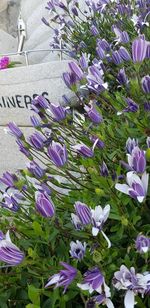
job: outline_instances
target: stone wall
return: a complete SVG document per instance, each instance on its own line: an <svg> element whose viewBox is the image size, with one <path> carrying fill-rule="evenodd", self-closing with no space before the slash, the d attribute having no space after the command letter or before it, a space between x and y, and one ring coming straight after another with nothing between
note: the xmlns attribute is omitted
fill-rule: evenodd
<svg viewBox="0 0 150 308"><path fill-rule="evenodd" d="M18 168L24 167L26 159L17 149L14 138L4 133L4 129L9 122L13 121L18 124L25 133L28 136L32 129L31 126L30 117L32 113L30 109L31 99L36 95L40 95L43 93L45 97L54 103L62 103L62 95L65 93L70 96L71 92L67 89L62 79L62 73L68 69L68 61L63 61L59 62L57 61L43 64L32 65L27 67L23 67L11 69L0 71L0 175L8 169L10 171L14 171Z"/></svg>
<svg viewBox="0 0 150 308"><path fill-rule="evenodd" d="M15 37L17 36L17 21L20 8L20 1L22 0L0 0L1 3L1 1L3 2L3 6L0 5L1 8L0 13L0 29L4 30L5 31L11 35Z"/></svg>
<svg viewBox="0 0 150 308"><path fill-rule="evenodd" d="M7 170L14 172L17 168L24 168L26 159L18 150L14 139L10 136L4 133L4 129L10 121L15 121L23 130L27 136L28 136L32 129L30 125L30 119L31 112L29 108L32 98L36 95L44 94L46 98L55 103L61 102L62 95L66 93L70 95L62 80L62 73L68 69L68 61L59 61L59 56L55 53L45 52L47 53L40 53L30 54L29 59L31 64L35 63L37 65L30 65L26 68L24 59L17 56L15 59L13 56L12 60L21 61L22 63L22 67L0 71L0 175ZM34 50L42 48L49 48L50 32L49 28L42 24L41 19L45 12L45 5L48 0L22 0L22 16L26 24L27 34L25 45L25 50L31 49ZM0 54L10 52L15 52L17 49L17 40L16 36L17 22L17 18L20 8L20 0L0 0Z"/></svg>

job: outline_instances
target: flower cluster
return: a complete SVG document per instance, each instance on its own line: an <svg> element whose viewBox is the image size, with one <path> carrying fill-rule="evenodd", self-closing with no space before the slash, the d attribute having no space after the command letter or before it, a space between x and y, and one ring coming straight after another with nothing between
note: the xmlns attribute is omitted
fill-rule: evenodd
<svg viewBox="0 0 150 308"><path fill-rule="evenodd" d="M1 229L13 232L17 246L11 243L8 234L0 233L0 260L10 268L2 271L2 286L9 287L9 301L19 306L12 282L19 294L23 294L26 307L32 303L33 306L86 307L104 305L109 308L120 307L133 308L137 301L144 308L149 307L150 280L149 266L150 240L149 236L150 198L149 186L150 158L150 132L149 127L150 113L150 78L149 74L150 52L149 16L150 6L149 0L141 1L85 1L83 9L78 1L67 1L53 0L48 2L46 8L49 14L50 21L43 19L44 23L55 31L51 46L58 49L62 48L72 59L68 60L68 69L63 74L62 79L66 86L66 92L59 103L36 95L31 104L31 108L34 113L31 117L32 133L27 137L14 122L9 123L6 131L15 138L20 151L28 161L25 168L14 173L6 172L1 177ZM61 292L53 291L52 286L62 288L68 293L62 296ZM123 305L122 290L126 291ZM50 277L46 284L49 273Z"/></svg>

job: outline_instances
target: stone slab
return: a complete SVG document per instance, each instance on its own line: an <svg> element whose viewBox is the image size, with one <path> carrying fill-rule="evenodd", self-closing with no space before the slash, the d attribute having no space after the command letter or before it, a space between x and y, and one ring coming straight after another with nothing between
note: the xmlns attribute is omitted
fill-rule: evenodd
<svg viewBox="0 0 150 308"><path fill-rule="evenodd" d="M26 164L26 163L28 160L23 154L19 152L18 147L15 141L15 138L4 132L4 127L0 127L0 177L6 171L14 172L18 169L25 168ZM26 134L24 135L27 136L32 133L33 129L32 128L22 127L21 126L22 131Z"/></svg>
<svg viewBox="0 0 150 308"><path fill-rule="evenodd" d="M8 1L6 0L1 0L0 3L0 12L1 12L5 10L6 10L8 3Z"/></svg>
<svg viewBox="0 0 150 308"><path fill-rule="evenodd" d="M6 54L10 52L15 52L17 51L17 47L18 43L17 44L17 39L13 37L9 34L1 29L0 30L0 54Z"/></svg>
<svg viewBox="0 0 150 308"><path fill-rule="evenodd" d="M52 61L52 62L33 65L26 67L20 67L11 69L1 70L0 73L0 126L8 124L9 121L15 121L18 125L25 126L31 125L29 118L31 114L30 107L31 102L34 97L42 94L52 102L55 103L61 103L63 94L71 95L71 92L67 88L64 83L62 79L62 73L68 70L68 61Z"/></svg>

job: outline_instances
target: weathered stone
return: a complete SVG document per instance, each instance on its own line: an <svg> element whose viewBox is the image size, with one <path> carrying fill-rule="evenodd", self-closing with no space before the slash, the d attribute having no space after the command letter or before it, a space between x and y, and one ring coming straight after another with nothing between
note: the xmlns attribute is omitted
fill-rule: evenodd
<svg viewBox="0 0 150 308"><path fill-rule="evenodd" d="M0 154L1 159L0 166L0 176L1 176L3 172L8 171L14 172L18 169L25 168L25 165L28 160L27 159L24 155L19 152L18 146L15 141L15 138L4 132L4 127L0 127L0 148L1 156ZM22 127L21 128L22 130L25 134L25 136L29 136L32 132L33 130L32 128Z"/></svg>
<svg viewBox="0 0 150 308"><path fill-rule="evenodd" d="M0 29L0 54L6 54L10 52L10 51L12 52L16 52L17 50L17 39L16 39L9 34L4 31Z"/></svg>
<svg viewBox="0 0 150 308"><path fill-rule="evenodd" d="M47 98L52 102L57 103L62 101L62 95L65 94L71 95L71 93L66 87L62 79L62 73L68 69L68 61L54 61L48 63L33 65L26 67L22 67L4 70L0 70L0 125L6 125L10 121L15 121L19 125L26 126L30 125L29 117L31 114L30 107L31 101L35 96L43 94Z"/></svg>
<svg viewBox="0 0 150 308"><path fill-rule="evenodd" d="M0 3L0 12L2 12L7 9L8 1L6 0L1 0Z"/></svg>

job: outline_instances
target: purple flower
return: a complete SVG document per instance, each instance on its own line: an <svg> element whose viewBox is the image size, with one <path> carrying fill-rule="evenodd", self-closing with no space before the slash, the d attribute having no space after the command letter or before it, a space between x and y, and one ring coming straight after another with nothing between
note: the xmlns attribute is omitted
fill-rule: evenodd
<svg viewBox="0 0 150 308"><path fill-rule="evenodd" d="M69 105L71 102L70 98L64 94L62 97L63 101L65 105Z"/></svg>
<svg viewBox="0 0 150 308"><path fill-rule="evenodd" d="M120 29L115 26L113 26L113 30L116 36L116 41L120 43L128 43L129 41L129 36L127 32L125 31L122 32Z"/></svg>
<svg viewBox="0 0 150 308"><path fill-rule="evenodd" d="M144 110L149 112L150 110L150 102L145 102L144 105Z"/></svg>
<svg viewBox="0 0 150 308"><path fill-rule="evenodd" d="M55 7L56 3L52 0L50 1L48 1L47 4L46 9L50 11L56 10L55 9Z"/></svg>
<svg viewBox="0 0 150 308"><path fill-rule="evenodd" d="M103 120L102 116L101 115L96 109L92 103L90 107L86 105L84 108L84 109L87 113L88 117L90 118L93 123L98 124L102 122Z"/></svg>
<svg viewBox="0 0 150 308"><path fill-rule="evenodd" d="M113 51L112 54L112 60L114 63L114 64L118 65L122 63L122 59L118 51Z"/></svg>
<svg viewBox="0 0 150 308"><path fill-rule="evenodd" d="M109 171L107 166L105 162L103 161L102 165L100 167L100 172L101 176L106 177L109 175Z"/></svg>
<svg viewBox="0 0 150 308"><path fill-rule="evenodd" d="M80 67L79 67L77 63L73 62L71 62L68 64L71 71L71 72L75 74L78 80L82 80L84 76L84 74Z"/></svg>
<svg viewBox="0 0 150 308"><path fill-rule="evenodd" d="M0 261L2 261L6 263L11 266L16 266L20 264L23 261L24 257L24 253L20 251L20 249L14 244L12 242L10 238L9 231L7 231L6 236L5 236L1 239L0 240Z"/></svg>
<svg viewBox="0 0 150 308"><path fill-rule="evenodd" d="M146 57L147 43L143 37L139 37L133 41L132 46L132 52L133 62L142 62L145 58Z"/></svg>
<svg viewBox="0 0 150 308"><path fill-rule="evenodd" d="M86 244L84 241L83 245L80 241L76 240L78 241L74 242L72 241L70 244L70 246L71 250L69 251L71 256L73 257L71 258L74 258L80 261L84 258L85 253L86 249Z"/></svg>
<svg viewBox="0 0 150 308"><path fill-rule="evenodd" d="M139 294L138 293L143 295L146 294L150 286L150 273L136 274L134 267L131 267L129 271L125 265L123 265L120 267L120 271L118 271L114 273L113 282L114 287L119 290L126 290L124 301L125 308L134 308L135 300L135 295Z"/></svg>
<svg viewBox="0 0 150 308"><path fill-rule="evenodd" d="M64 286L64 289L63 293L65 293L68 287L72 282L75 278L77 274L77 270L75 268L64 262L60 262L60 263L64 268L63 270L59 270L61 271L57 274L55 274L51 277L50 277L48 282L45 287L46 288L54 284L55 284L55 288L62 286Z"/></svg>
<svg viewBox="0 0 150 308"><path fill-rule="evenodd" d="M85 204L80 202L81 201L76 201L74 207L75 207L76 215L79 219L79 222L80 220L81 224L86 225L90 223L91 221L91 211L89 207Z"/></svg>
<svg viewBox="0 0 150 308"><path fill-rule="evenodd" d="M103 77L103 72L102 68L99 68L95 66L97 65L93 65L89 67L87 78L88 83L87 85L88 89L92 90L94 93L98 94L102 92L106 89L107 89L108 85L107 83L104 83L103 79L102 75Z"/></svg>
<svg viewBox="0 0 150 308"><path fill-rule="evenodd" d="M35 127L40 127L41 124L38 118L33 115L33 116L30 117L31 122L34 128Z"/></svg>
<svg viewBox="0 0 150 308"><path fill-rule="evenodd" d="M144 93L149 94L150 92L150 76L148 75L142 78L142 88L144 92Z"/></svg>
<svg viewBox="0 0 150 308"><path fill-rule="evenodd" d="M108 51L110 50L110 46L108 42L104 39L100 40L102 39L98 40L98 44L103 50Z"/></svg>
<svg viewBox="0 0 150 308"><path fill-rule="evenodd" d="M9 187L14 187L15 185L15 183L18 179L16 175L9 172L5 172L5 174L4 172L2 178L0 178L0 182L1 182Z"/></svg>
<svg viewBox="0 0 150 308"><path fill-rule="evenodd" d="M53 203L51 199L47 194L48 193L44 192L46 193L36 192L35 196L36 204L36 208L39 213L44 217L46 218L49 217L53 217L55 213L55 208Z"/></svg>
<svg viewBox="0 0 150 308"><path fill-rule="evenodd" d="M17 138L16 142L19 147L20 152L24 154L25 156L30 157L30 153L25 143L18 139Z"/></svg>
<svg viewBox="0 0 150 308"><path fill-rule="evenodd" d="M45 25L49 27L50 25L48 21L47 21L45 17L42 17L41 20L44 24Z"/></svg>
<svg viewBox="0 0 150 308"><path fill-rule="evenodd" d="M10 64L10 60L9 57L5 56L1 58L0 61L0 70L2 70L8 68L9 64Z"/></svg>
<svg viewBox="0 0 150 308"><path fill-rule="evenodd" d="M49 107L49 110L51 114L52 112L52 116L54 120L59 121L64 120L66 117L66 111L68 109L64 107L59 105L60 104L53 104L51 103Z"/></svg>
<svg viewBox="0 0 150 308"><path fill-rule="evenodd" d="M75 74L71 72L72 73L64 72L62 76L63 80L68 88L71 89L72 86L76 84L77 80L77 78Z"/></svg>
<svg viewBox="0 0 150 308"><path fill-rule="evenodd" d="M122 4L118 4L117 6L118 12L119 14L123 15L127 14L126 15L130 16L131 11L131 7L128 5Z"/></svg>
<svg viewBox="0 0 150 308"><path fill-rule="evenodd" d="M7 126L8 126L8 132L12 135L18 138L21 138L23 135L22 131L20 129L14 122L10 122Z"/></svg>
<svg viewBox="0 0 150 308"><path fill-rule="evenodd" d="M42 107L42 109L47 109L49 106L49 104L47 100L42 96L37 96L37 97L33 99L32 103L32 107L36 107L39 111Z"/></svg>
<svg viewBox="0 0 150 308"><path fill-rule="evenodd" d="M124 112L137 112L139 108L139 107L132 99L128 98L126 98L126 103L128 104L128 108L127 106L123 111Z"/></svg>
<svg viewBox="0 0 150 308"><path fill-rule="evenodd" d="M78 216L73 213L71 213L71 220L76 230L80 230L84 227L83 226Z"/></svg>
<svg viewBox="0 0 150 308"><path fill-rule="evenodd" d="M133 170L137 172L138 173L143 173L145 171L146 167L146 161L145 154L143 150L140 150L138 146L137 146L135 147L134 147L131 154L127 154L128 159L128 163L131 168L131 170Z"/></svg>
<svg viewBox="0 0 150 308"><path fill-rule="evenodd" d="M128 33L125 31L124 30L121 34L121 42L124 43L128 43L130 39Z"/></svg>
<svg viewBox="0 0 150 308"><path fill-rule="evenodd" d="M100 305L103 304L101 305L106 305L106 307L110 308L114 308L114 306L112 302L109 297L111 296L110 289L105 283L104 286L104 290L102 294L94 296L93 298L96 303Z"/></svg>
<svg viewBox="0 0 150 308"><path fill-rule="evenodd" d="M32 172L33 176L37 177L38 178L44 177L43 176L45 172L35 161L32 161L28 163L27 166L27 167L31 174Z"/></svg>
<svg viewBox="0 0 150 308"><path fill-rule="evenodd" d="M130 61L131 59L131 57L129 53L126 48L122 47L120 47L119 51L118 51L120 56L121 56L122 59L126 61Z"/></svg>
<svg viewBox="0 0 150 308"><path fill-rule="evenodd" d="M73 147L79 155L84 156L82 157L86 157L88 158L93 157L94 154L93 149L92 149L88 147L84 144L78 144Z"/></svg>
<svg viewBox="0 0 150 308"><path fill-rule="evenodd" d="M1 202L1 206L13 212L17 212L19 209L19 205L13 194L4 193L3 196L4 200L5 201Z"/></svg>
<svg viewBox="0 0 150 308"><path fill-rule="evenodd" d="M129 81L126 75L125 70L123 67L121 70L120 68L119 74L118 72L117 78L120 84L122 85L123 84L127 85Z"/></svg>
<svg viewBox="0 0 150 308"><path fill-rule="evenodd" d="M146 196L148 187L149 174L148 174L145 172L143 173L141 178L132 171L130 171L129 173L128 171L126 178L127 184L121 184L117 183L115 186L115 188L121 192L126 194L135 199L141 203L142 203Z"/></svg>
<svg viewBox="0 0 150 308"><path fill-rule="evenodd" d="M49 147L48 150L48 154L50 158L57 167L61 167L66 163L67 159L67 152L66 145L61 145L60 143L52 141L52 143Z"/></svg>
<svg viewBox="0 0 150 308"><path fill-rule="evenodd" d="M40 192L47 195L51 195L51 190L49 186L44 182L41 182L37 180L37 181L35 180L33 184L34 188ZM48 176L48 178L50 181L52 177L50 176Z"/></svg>
<svg viewBox="0 0 150 308"><path fill-rule="evenodd" d="M96 26L92 25L90 28L91 33L94 37L95 36L99 35L99 32Z"/></svg>
<svg viewBox="0 0 150 308"><path fill-rule="evenodd" d="M96 50L98 55L101 60L103 60L105 57L105 53L101 46L98 44Z"/></svg>
<svg viewBox="0 0 150 308"><path fill-rule="evenodd" d="M82 55L79 60L79 63L81 67L84 71L88 68L88 57L87 59L86 54L82 53Z"/></svg>
<svg viewBox="0 0 150 308"><path fill-rule="evenodd" d="M138 252L141 253L147 253L150 249L150 238L147 237L143 235L139 234L136 239L135 245Z"/></svg>
<svg viewBox="0 0 150 308"><path fill-rule="evenodd" d="M146 54L146 58L148 58L149 60L150 56L150 44L148 44L147 47Z"/></svg>
<svg viewBox="0 0 150 308"><path fill-rule="evenodd" d="M46 141L45 137L38 132L35 132L34 134L29 137L29 141L30 143L35 149L40 150L44 147L44 142Z"/></svg>
<svg viewBox="0 0 150 308"><path fill-rule="evenodd" d="M138 147L138 139L133 139L135 138L132 139L129 137L126 142L126 150L128 154L131 154L133 149L136 147Z"/></svg>
<svg viewBox="0 0 150 308"><path fill-rule="evenodd" d="M83 290L88 290L90 294L95 291L96 291L101 294L102 293L102 289L104 282L104 277L100 271L97 267L96 267L89 270L84 274L84 278L82 283L80 285L78 282L77 286Z"/></svg>
<svg viewBox="0 0 150 308"><path fill-rule="evenodd" d="M96 142L96 146L100 149L104 148L105 147L105 143L101 140L95 135L91 135L93 136L90 136L90 140L94 143Z"/></svg>
<svg viewBox="0 0 150 308"><path fill-rule="evenodd" d="M74 16L78 16L78 11L76 7L74 5L71 9L72 12Z"/></svg>

